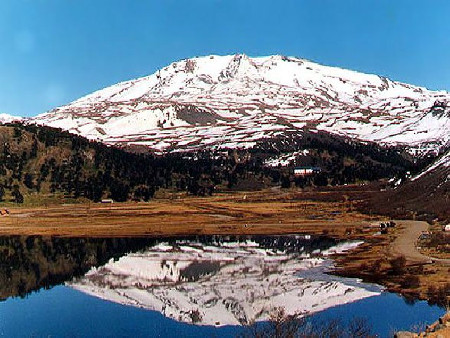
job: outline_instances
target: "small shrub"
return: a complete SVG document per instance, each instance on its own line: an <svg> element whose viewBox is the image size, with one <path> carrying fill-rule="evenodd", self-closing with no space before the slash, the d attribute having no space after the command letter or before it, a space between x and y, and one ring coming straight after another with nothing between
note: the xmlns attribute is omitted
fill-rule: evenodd
<svg viewBox="0 0 450 338"><path fill-rule="evenodd" d="M197 309L190 311L189 315L192 321L192 323L197 323L201 322L202 318L202 316L199 310Z"/></svg>
<svg viewBox="0 0 450 338"><path fill-rule="evenodd" d="M399 275L397 274L401 274L404 272L406 264L406 258L402 255L401 255L389 261L393 273Z"/></svg>
<svg viewBox="0 0 450 338"><path fill-rule="evenodd" d="M400 283L402 287L407 288L418 288L420 285L420 280L418 276L414 275L406 275L404 279Z"/></svg>

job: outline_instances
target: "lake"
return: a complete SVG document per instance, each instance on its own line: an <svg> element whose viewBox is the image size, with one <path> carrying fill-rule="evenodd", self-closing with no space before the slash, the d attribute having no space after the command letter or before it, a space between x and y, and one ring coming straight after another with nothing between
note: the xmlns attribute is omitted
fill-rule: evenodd
<svg viewBox="0 0 450 338"><path fill-rule="evenodd" d="M23 336L86 337L100 336L141 337L157 336L161 337L234 336L246 330L245 325L255 322L265 322L274 308L282 307L289 313L312 314L313 321L340 318L345 322L355 317L365 317L371 324L374 332L387 337L394 329L409 329L415 325L435 321L444 311L425 302L408 303L397 295L385 292L377 285L362 283L358 280L333 276L326 273L332 262L327 258L331 253L347 250L359 243L338 242L328 237L300 236L206 236L168 239L130 238L98 239L27 237L12 236L0 238L0 318L0 334L7 337Z"/></svg>

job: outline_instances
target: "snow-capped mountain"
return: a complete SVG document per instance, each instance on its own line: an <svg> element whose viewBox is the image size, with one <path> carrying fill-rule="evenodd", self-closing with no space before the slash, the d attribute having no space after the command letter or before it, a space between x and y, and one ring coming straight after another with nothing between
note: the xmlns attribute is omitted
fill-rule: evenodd
<svg viewBox="0 0 450 338"><path fill-rule="evenodd" d="M214 245L191 242L182 242L174 244L162 243L143 252L130 254L99 268L94 268L83 277L67 284L73 288L97 297L122 304L158 311L170 318L180 321L203 325L245 325L257 321L268 320L270 314L278 307L283 307L288 314L300 313L304 314L313 313L334 306L377 295L381 292L379 287L324 274L325 264L324 256L354 248L359 243L345 243L323 250L317 249L313 251L315 258L304 249L294 253L266 247L251 240L243 242L226 242Z"/></svg>
<svg viewBox="0 0 450 338"><path fill-rule="evenodd" d="M9 123L17 121L21 121L22 119L21 117L13 116L8 114L0 113L0 124L5 123Z"/></svg>
<svg viewBox="0 0 450 338"><path fill-rule="evenodd" d="M95 92L66 105L33 118L30 122L64 129L77 134L111 144L125 145L136 144L145 145L155 150L190 150L202 147L252 147L258 140L299 132L304 128L316 129L349 136L360 140L392 145L405 145L414 152L436 151L449 142L450 128L450 93L443 91L435 91L390 80L386 78L317 64L306 60L278 55L254 58L239 54L230 56L210 56L188 59L173 63L149 76L128 81Z"/></svg>

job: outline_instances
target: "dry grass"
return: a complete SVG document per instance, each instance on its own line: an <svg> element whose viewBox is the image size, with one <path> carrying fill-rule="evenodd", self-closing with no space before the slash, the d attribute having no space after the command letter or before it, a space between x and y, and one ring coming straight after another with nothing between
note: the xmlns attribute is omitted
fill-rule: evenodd
<svg viewBox="0 0 450 338"><path fill-rule="evenodd" d="M197 234L274 234L297 233L327 233L331 235L342 236L352 228L352 233L360 232L373 218L354 211L347 202L315 202L303 199L294 193L271 190L262 192L223 194L205 198L181 197L157 199L147 203L84 204L54 205L43 207L33 207L11 208L11 216L0 218L0 235L10 235L14 234L27 235L76 236L138 236L142 235L161 236Z"/></svg>

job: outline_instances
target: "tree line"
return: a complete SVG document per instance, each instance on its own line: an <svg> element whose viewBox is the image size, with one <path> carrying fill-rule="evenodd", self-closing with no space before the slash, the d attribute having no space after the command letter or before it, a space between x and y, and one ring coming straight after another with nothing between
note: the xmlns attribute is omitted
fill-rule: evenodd
<svg viewBox="0 0 450 338"><path fill-rule="evenodd" d="M70 198L83 197L97 202L104 198L111 198L117 201L149 201L160 188L202 196L210 195L218 190L241 189L258 189L269 186L279 186L286 188L295 185L299 187L349 184L361 181L372 181L382 178L403 176L407 171L417 171L427 163L427 158L420 162L414 161L395 148L383 148L375 144L364 144L324 133L308 133L288 135L281 138L262 140L252 149L205 150L194 152L174 152L163 155L156 155L150 152L133 152L113 147L53 128L31 125L14 124L1 126L0 145L0 201L9 196L10 200L21 204L24 200L24 193L43 193L52 194L61 193ZM264 164L268 158L307 148L309 153L297 157L289 167L270 167ZM321 173L310 177L294 177L292 168L298 165L321 166Z"/></svg>

